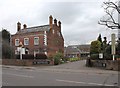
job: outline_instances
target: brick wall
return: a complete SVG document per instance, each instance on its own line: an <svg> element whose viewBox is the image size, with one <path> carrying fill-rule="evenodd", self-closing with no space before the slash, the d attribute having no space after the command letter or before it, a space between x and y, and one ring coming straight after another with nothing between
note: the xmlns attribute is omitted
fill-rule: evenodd
<svg viewBox="0 0 120 88"><path fill-rule="evenodd" d="M43 37L43 32L38 32L34 33L22 34L17 34L13 36L12 37L12 46L14 46L15 51L17 48L15 45L15 39L19 39L19 41L23 43L24 47L27 47L29 49L29 53L32 54L33 54L35 49L39 49L39 48L44 46L43 41L44 35ZM39 37L39 45L34 45L34 37ZM29 38L29 45L24 45L24 38Z"/></svg>
<svg viewBox="0 0 120 88"><path fill-rule="evenodd" d="M109 70L120 71L120 60L114 60L116 61L110 60L91 60L92 62L92 66L94 67L103 68L107 70ZM106 66L103 66L104 63Z"/></svg>
<svg viewBox="0 0 120 88"><path fill-rule="evenodd" d="M58 52L60 52L64 53L64 41L61 31L60 27L59 27L55 25L53 25L53 28L49 31L48 36L48 54L49 56L54 55ZM54 34L53 32L54 29ZM59 35L59 33L60 33L60 34Z"/></svg>
<svg viewBox="0 0 120 88"><path fill-rule="evenodd" d="M22 31L27 30L27 29L21 29L14 35L12 35L12 40L11 38L12 42L11 40L12 45L16 51L17 46L16 48L15 44L15 40L16 38L20 39L20 43L21 42L24 44L24 38L29 38L29 45L24 45L25 48L27 47L29 49L29 53L32 54L35 52L33 51L37 49L42 50L43 48L43 53L45 48L47 49L48 57L51 56L55 55L58 51L59 52L64 53L64 39L61 32L61 22L59 21L57 25L57 20L55 19L53 24L53 19L51 15L49 18L49 25L47 27L50 27L50 30L45 31L47 32L47 46L48 47L44 46L44 32L46 29L44 31L45 24L43 28L42 26L42 29L39 30L39 25L37 28L38 28L37 31L33 32L35 31L29 32L25 31L25 33L19 32L22 30ZM34 45L34 37L39 37L40 42L39 45ZM16 25L18 26L22 25L21 24L22 23L18 23L21 25ZM37 29L35 28L33 28L33 30ZM54 33L53 35L53 31L54 29ZM28 27L28 31L29 29Z"/></svg>
<svg viewBox="0 0 120 88"><path fill-rule="evenodd" d="M12 59L3 59L2 61L2 65L9 65L22 66L34 66L32 65L36 66L32 63L36 61L36 62L41 60L26 60ZM51 59L51 62L49 59L50 63L48 64L38 64L41 65L54 65L54 63Z"/></svg>

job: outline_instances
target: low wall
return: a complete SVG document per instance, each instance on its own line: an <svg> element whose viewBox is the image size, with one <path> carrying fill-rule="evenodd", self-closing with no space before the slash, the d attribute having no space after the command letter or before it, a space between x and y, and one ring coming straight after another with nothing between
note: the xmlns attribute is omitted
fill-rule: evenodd
<svg viewBox="0 0 120 88"><path fill-rule="evenodd" d="M111 61L113 60L109 61L106 61L106 69L111 70L113 70L118 71L116 70L120 71L120 60Z"/></svg>
<svg viewBox="0 0 120 88"><path fill-rule="evenodd" d="M53 65L54 64L53 61L47 60L46 61L47 62L50 62L48 64L46 63L45 62L45 59L43 63L43 60L27 60L13 59L2 59L2 64L5 65L11 65L22 66L26 66L39 65Z"/></svg>
<svg viewBox="0 0 120 88"><path fill-rule="evenodd" d="M103 68L107 70L111 70L120 71L120 60L113 60L115 61L111 60L91 60L92 66L95 67L99 67Z"/></svg>

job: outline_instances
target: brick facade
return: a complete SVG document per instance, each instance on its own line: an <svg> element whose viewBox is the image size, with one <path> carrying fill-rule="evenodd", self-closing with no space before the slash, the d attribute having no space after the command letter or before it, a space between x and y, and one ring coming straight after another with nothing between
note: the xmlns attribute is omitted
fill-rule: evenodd
<svg viewBox="0 0 120 88"><path fill-rule="evenodd" d="M26 24L23 25L23 29L21 29L21 24L19 21L17 24L17 33L13 35L12 34L11 41L12 45L14 48L16 54L18 54L17 51L17 47L19 47L15 45L15 44L16 39L20 40L17 42L22 43L23 46L26 50L26 54L33 54L35 55L37 53L43 53L47 54L48 58L50 56L52 56L58 52L64 53L64 39L61 32L61 22L59 21L57 25L57 21L55 18L53 23L53 19L51 15L49 18L49 25L45 25L33 27L28 27L28 29ZM36 37L38 41L37 44L39 41L39 44L37 45L34 44L35 40ZM26 41L29 41L27 42L25 42L25 41L26 38ZM28 45L26 44L28 43Z"/></svg>

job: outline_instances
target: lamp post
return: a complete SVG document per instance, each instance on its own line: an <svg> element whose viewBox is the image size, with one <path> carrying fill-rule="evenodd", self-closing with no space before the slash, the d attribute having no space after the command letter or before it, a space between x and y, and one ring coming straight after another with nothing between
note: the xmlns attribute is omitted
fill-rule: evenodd
<svg viewBox="0 0 120 88"><path fill-rule="evenodd" d="M115 47L115 34L113 34L115 33L111 34L111 40L112 44L111 42L111 49L113 58L113 62L115 59L115 52L116 54L115 50L116 52Z"/></svg>

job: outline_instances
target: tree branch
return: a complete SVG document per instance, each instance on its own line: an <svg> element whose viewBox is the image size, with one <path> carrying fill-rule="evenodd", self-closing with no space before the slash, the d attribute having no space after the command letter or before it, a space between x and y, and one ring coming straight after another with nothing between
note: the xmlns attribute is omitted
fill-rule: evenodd
<svg viewBox="0 0 120 88"><path fill-rule="evenodd" d="M103 3L107 6L106 9L112 8L118 11L119 15L120 13L120 7L114 3L112 2L105 2Z"/></svg>
<svg viewBox="0 0 120 88"><path fill-rule="evenodd" d="M98 24L107 26L108 28L115 29L120 29L120 24L117 22L116 21L113 16L115 10L117 10L118 14L120 14L120 7L118 7L115 3L111 2L102 2L105 4L103 5L107 7L104 8L107 15L105 16L107 16L105 20L105 18L101 19L100 20L98 23ZM111 8L112 8L112 9L111 10ZM107 19L107 17L108 17L108 18Z"/></svg>

